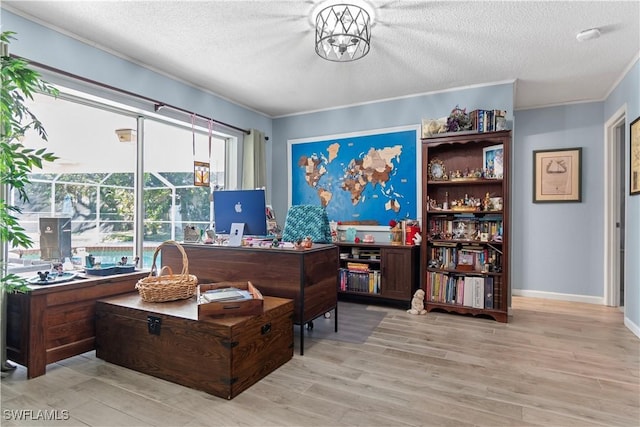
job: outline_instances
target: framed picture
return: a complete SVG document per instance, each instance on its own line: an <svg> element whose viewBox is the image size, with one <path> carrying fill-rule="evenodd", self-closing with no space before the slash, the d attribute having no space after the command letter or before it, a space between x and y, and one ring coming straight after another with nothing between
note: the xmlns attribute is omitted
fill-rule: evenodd
<svg viewBox="0 0 640 427"><path fill-rule="evenodd" d="M581 202L581 161L582 147L575 148L548 150L537 150L533 152L533 203L552 202Z"/></svg>
<svg viewBox="0 0 640 427"><path fill-rule="evenodd" d="M638 117L630 124L630 195L635 195L640 194L640 117Z"/></svg>
<svg viewBox="0 0 640 427"><path fill-rule="evenodd" d="M503 154L504 152L502 143L499 145L491 146L483 148L483 169L485 173L485 178L494 179L503 179Z"/></svg>

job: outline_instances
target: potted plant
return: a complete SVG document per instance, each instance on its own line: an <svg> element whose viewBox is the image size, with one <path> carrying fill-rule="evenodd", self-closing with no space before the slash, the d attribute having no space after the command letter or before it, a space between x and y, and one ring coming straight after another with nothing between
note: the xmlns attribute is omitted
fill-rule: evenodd
<svg viewBox="0 0 640 427"><path fill-rule="evenodd" d="M10 204L9 193L13 188L21 201L28 201L27 186L30 182L29 174L33 168L41 168L44 162L51 162L58 158L44 148L36 150L25 147L20 141L28 130L35 130L43 140L47 141L47 134L42 124L26 105L27 98L33 100L33 93L40 92L57 96L57 90L41 79L40 74L29 67L28 63L23 59L11 57L8 52L8 47L15 33L10 31L5 31L0 34L1 87L0 100L0 233L2 244L0 262L2 269L0 280L0 289L2 324L6 329L7 311L7 293L26 289L25 281L14 274L7 274L8 246L30 248L34 243L20 225L16 216L21 213L20 207ZM6 330L1 334L1 371L13 369L6 361Z"/></svg>

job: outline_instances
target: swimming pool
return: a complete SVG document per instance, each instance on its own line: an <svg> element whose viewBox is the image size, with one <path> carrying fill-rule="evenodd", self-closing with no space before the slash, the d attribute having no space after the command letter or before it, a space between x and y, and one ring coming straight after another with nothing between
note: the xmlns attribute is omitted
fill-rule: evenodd
<svg viewBox="0 0 640 427"><path fill-rule="evenodd" d="M134 257L133 246L89 246L81 248L72 248L72 256L74 263L80 263L84 266L84 257L91 255L95 257L100 257L101 262L105 264L114 264L119 261L124 256L128 257L128 262L131 263ZM139 268L151 268L156 247L144 247L141 259L142 264L138 264ZM31 249L23 252L20 258L27 261L40 260L40 249ZM161 254L158 254L156 261L156 265L158 268L161 264Z"/></svg>

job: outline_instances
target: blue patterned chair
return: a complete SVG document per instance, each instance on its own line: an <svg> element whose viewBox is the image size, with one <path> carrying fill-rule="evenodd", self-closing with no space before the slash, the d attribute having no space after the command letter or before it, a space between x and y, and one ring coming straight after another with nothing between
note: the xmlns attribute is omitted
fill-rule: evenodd
<svg viewBox="0 0 640 427"><path fill-rule="evenodd" d="M329 225L328 217L325 209L319 206L307 205L296 205L290 207L287 213L282 236L282 240L286 242L295 242L308 236L310 236L314 243L331 243L331 235Z"/></svg>

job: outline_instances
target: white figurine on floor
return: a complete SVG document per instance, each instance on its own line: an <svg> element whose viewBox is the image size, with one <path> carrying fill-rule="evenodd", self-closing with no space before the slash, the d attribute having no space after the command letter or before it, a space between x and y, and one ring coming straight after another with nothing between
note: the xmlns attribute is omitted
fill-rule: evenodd
<svg viewBox="0 0 640 427"><path fill-rule="evenodd" d="M423 289L418 289L414 294L411 303L411 309L407 310L407 313L412 314L419 315L426 314L426 310L424 308L424 301L425 293Z"/></svg>

